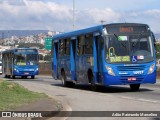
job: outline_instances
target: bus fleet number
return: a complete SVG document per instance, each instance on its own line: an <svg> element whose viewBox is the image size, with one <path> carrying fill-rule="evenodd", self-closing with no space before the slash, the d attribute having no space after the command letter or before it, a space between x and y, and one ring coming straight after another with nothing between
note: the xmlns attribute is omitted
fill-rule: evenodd
<svg viewBox="0 0 160 120"><path fill-rule="evenodd" d="M132 73L137 74L143 74L145 72L143 71L135 71Z"/></svg>

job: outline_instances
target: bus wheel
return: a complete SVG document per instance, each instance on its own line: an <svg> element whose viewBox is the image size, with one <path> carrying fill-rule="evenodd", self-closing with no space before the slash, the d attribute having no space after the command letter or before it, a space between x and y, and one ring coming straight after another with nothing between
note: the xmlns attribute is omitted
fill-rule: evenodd
<svg viewBox="0 0 160 120"><path fill-rule="evenodd" d="M64 72L62 72L61 75L62 86L65 87L67 86L66 77Z"/></svg>
<svg viewBox="0 0 160 120"><path fill-rule="evenodd" d="M76 87L75 86L75 83L74 83L70 81L66 81L66 86L72 88Z"/></svg>
<svg viewBox="0 0 160 120"><path fill-rule="evenodd" d="M91 79L91 89L92 91L96 91L97 89L97 85L95 83L93 76L89 79Z"/></svg>
<svg viewBox="0 0 160 120"><path fill-rule="evenodd" d="M140 87L140 84L130 84L130 89L133 91L138 91Z"/></svg>
<svg viewBox="0 0 160 120"><path fill-rule="evenodd" d="M36 77L33 75L32 74L31 79L34 79Z"/></svg>
<svg viewBox="0 0 160 120"><path fill-rule="evenodd" d="M8 78L8 75L3 76L6 78Z"/></svg>
<svg viewBox="0 0 160 120"><path fill-rule="evenodd" d="M64 72L62 72L61 79L63 88L64 87L74 87L75 85L76 84L70 81L66 81L66 76Z"/></svg>

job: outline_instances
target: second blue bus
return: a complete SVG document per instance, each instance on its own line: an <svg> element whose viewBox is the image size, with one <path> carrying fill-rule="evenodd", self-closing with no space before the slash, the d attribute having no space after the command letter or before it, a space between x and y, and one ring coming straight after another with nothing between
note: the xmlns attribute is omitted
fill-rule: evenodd
<svg viewBox="0 0 160 120"><path fill-rule="evenodd" d="M15 49L7 50L3 52L2 53L3 72L3 73L5 76L6 77L10 77L14 79L16 75L17 76L21 76L23 78L27 78L29 75L33 79L36 77L34 76L39 74L38 57L38 50L34 48L17 48Z"/></svg>

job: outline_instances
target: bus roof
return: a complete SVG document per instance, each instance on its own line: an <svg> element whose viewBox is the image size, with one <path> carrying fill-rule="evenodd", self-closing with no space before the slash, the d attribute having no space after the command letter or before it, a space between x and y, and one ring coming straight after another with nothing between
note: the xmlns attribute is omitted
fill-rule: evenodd
<svg viewBox="0 0 160 120"><path fill-rule="evenodd" d="M2 52L2 54L6 53L15 52L17 50L38 50L35 48L15 48L13 49L9 49Z"/></svg>
<svg viewBox="0 0 160 120"><path fill-rule="evenodd" d="M110 23L112 24L107 24L103 26L109 27L114 26L112 27L117 26L132 26L130 25L135 26L147 26L148 28L148 25L147 24L139 23Z"/></svg>
<svg viewBox="0 0 160 120"><path fill-rule="evenodd" d="M84 29L74 31L60 34L53 36L53 38L51 39L55 40L67 38L72 37L76 37L78 35L83 35L83 34L95 32L102 31L103 26L104 27L119 26L123 25L124 26L128 26L132 25L137 26L147 26L148 28L148 25L147 24L135 23L112 23L110 24L106 24L92 27Z"/></svg>
<svg viewBox="0 0 160 120"><path fill-rule="evenodd" d="M84 29L74 31L60 34L54 36L53 39L53 40L66 38L71 37L77 36L78 35L82 35L87 33L96 32L100 30L102 30L100 29L104 26L100 25L98 26L96 26Z"/></svg>

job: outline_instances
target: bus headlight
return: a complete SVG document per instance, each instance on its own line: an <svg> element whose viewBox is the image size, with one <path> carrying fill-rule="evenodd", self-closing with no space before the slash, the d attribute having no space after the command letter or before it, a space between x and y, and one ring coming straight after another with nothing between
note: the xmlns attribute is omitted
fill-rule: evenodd
<svg viewBox="0 0 160 120"><path fill-rule="evenodd" d="M148 74L150 74L154 72L154 70L155 64L152 64L149 69L148 72Z"/></svg>
<svg viewBox="0 0 160 120"><path fill-rule="evenodd" d="M108 72L108 74L111 74L109 75L115 76L115 74L112 68L108 66L106 66L106 68Z"/></svg>
<svg viewBox="0 0 160 120"><path fill-rule="evenodd" d="M39 71L39 67L38 69L37 67L35 71Z"/></svg>
<svg viewBox="0 0 160 120"><path fill-rule="evenodd" d="M13 69L17 72L18 72L20 71L15 68Z"/></svg>

